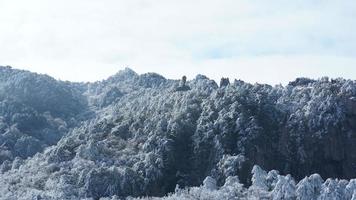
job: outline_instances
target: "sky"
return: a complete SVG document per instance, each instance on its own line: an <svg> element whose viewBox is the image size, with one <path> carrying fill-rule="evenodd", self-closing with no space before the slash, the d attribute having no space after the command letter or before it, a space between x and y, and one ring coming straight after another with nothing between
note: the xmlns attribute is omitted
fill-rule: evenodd
<svg viewBox="0 0 356 200"><path fill-rule="evenodd" d="M215 80L225 77L232 79L241 79L252 83L285 84L297 77L318 78L324 76L356 79L356 0L350 0L178 0L27 0L0 0L0 65L6 65L35 72L48 74L58 79L73 81L93 81L105 79L128 66L138 73L155 72L169 78L178 79L185 74L190 80L198 74L203 74Z"/></svg>

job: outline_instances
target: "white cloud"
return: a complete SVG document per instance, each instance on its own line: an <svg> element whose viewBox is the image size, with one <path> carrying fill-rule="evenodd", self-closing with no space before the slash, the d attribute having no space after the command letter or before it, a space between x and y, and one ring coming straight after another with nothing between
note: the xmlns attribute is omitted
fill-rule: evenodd
<svg viewBox="0 0 356 200"><path fill-rule="evenodd" d="M277 0L266 1L258 0L197 0L193 1L183 0L132 0L128 1L120 0L63 0L59 1L49 0L12 0L10 1L0 1L0 65L9 65L49 74L57 78L78 81L91 81L104 78L127 66L131 67L139 72L155 71L171 78L178 78L184 73L191 77L198 73L206 74L216 79L222 76L244 79L251 82L284 83L297 76L306 76L317 77L325 75L356 79L356 38L354 25L356 21L356 3L351 0L299 0L295 1Z"/></svg>

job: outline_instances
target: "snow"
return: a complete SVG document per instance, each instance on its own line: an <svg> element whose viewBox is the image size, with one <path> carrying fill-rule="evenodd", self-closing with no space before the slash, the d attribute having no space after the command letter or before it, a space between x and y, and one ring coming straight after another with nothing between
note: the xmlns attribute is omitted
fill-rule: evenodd
<svg viewBox="0 0 356 200"><path fill-rule="evenodd" d="M240 80L230 84L226 79L221 87L207 77L200 75L184 84L189 90L176 90L182 83L178 80L169 80L157 74L151 73L139 75L128 68L104 81L93 83L72 83L57 81L47 76L0 67L0 199L120 199L124 198L163 199L289 199L295 200L356 199L356 180L329 179L325 181L320 177L354 177L356 158L352 155L356 150L355 132L356 106L353 101L356 97L356 82L342 79L330 80L324 78L320 80L301 79L285 87L246 83Z"/></svg>

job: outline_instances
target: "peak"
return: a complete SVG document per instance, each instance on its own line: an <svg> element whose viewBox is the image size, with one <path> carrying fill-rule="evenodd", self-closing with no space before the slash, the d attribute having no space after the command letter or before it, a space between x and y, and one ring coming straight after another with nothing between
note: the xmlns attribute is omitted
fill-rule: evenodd
<svg viewBox="0 0 356 200"><path fill-rule="evenodd" d="M8 65L6 66L0 66L0 69L12 69L12 67Z"/></svg>
<svg viewBox="0 0 356 200"><path fill-rule="evenodd" d="M314 80L309 78L303 77L299 77L301 78L296 78L296 80L289 82L288 86L289 85L294 86L306 86L311 83L313 83L316 81Z"/></svg>
<svg viewBox="0 0 356 200"><path fill-rule="evenodd" d="M132 69L128 67L126 67L122 70L120 70L120 72L127 73L135 73L136 75L136 72Z"/></svg>
<svg viewBox="0 0 356 200"><path fill-rule="evenodd" d="M130 68L126 67L125 69L119 71L118 74L119 75L125 75L134 76L138 75L135 71Z"/></svg>
<svg viewBox="0 0 356 200"><path fill-rule="evenodd" d="M210 79L206 76L201 74L197 74L199 75L196 75L195 79L198 80L208 80Z"/></svg>
<svg viewBox="0 0 356 200"><path fill-rule="evenodd" d="M0 66L0 72L3 73L7 72L8 73L16 70L10 66Z"/></svg>
<svg viewBox="0 0 356 200"><path fill-rule="evenodd" d="M138 82L140 86L149 87L155 87L160 85L165 82L166 82L166 79L162 76L156 73L146 73L141 75L140 74Z"/></svg>
<svg viewBox="0 0 356 200"><path fill-rule="evenodd" d="M161 79L166 79L166 78L159 74L158 73L148 72L149 73L145 73L139 76L144 77L149 77Z"/></svg>
<svg viewBox="0 0 356 200"><path fill-rule="evenodd" d="M121 70L117 73L114 75L108 78L110 79L107 80L116 80L120 79L118 80L125 79L130 79L134 77L138 77L139 76L135 71L131 69L126 67L125 69Z"/></svg>
<svg viewBox="0 0 356 200"><path fill-rule="evenodd" d="M11 81L12 76L13 76L19 73L24 74L27 76L23 76L25 77L29 77L27 75L35 74L37 74L26 70L24 70L13 68L10 66L0 66L0 79L4 81L4 80L8 80L10 79Z"/></svg>

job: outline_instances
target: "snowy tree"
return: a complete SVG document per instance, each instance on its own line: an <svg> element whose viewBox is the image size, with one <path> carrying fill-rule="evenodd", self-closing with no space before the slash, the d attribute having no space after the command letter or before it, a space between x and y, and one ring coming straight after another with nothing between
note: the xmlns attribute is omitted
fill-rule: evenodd
<svg viewBox="0 0 356 200"><path fill-rule="evenodd" d="M207 177L203 182L204 189L205 188L208 190L216 190L217 188L216 184L216 180L210 177Z"/></svg>
<svg viewBox="0 0 356 200"><path fill-rule="evenodd" d="M356 179L354 179L350 180L350 181L346 187L346 190L345 199L351 199L356 198Z"/></svg>
<svg viewBox="0 0 356 200"><path fill-rule="evenodd" d="M263 190L268 190L267 181L267 175L266 171L262 170L259 166L255 165L252 170L252 186L258 188L262 189Z"/></svg>
<svg viewBox="0 0 356 200"><path fill-rule="evenodd" d="M320 195L318 199L318 200L322 200L331 199L340 200L345 199L345 191L347 183L348 182L346 182L342 180L327 179L323 185L322 186L321 194Z"/></svg>
<svg viewBox="0 0 356 200"><path fill-rule="evenodd" d="M267 172L261 169L259 166L255 165L252 170L252 184L248 192L248 197L251 199L264 199L268 198L268 193L267 176Z"/></svg>
<svg viewBox="0 0 356 200"><path fill-rule="evenodd" d="M297 189L296 191L298 200L312 200L317 199L317 198L320 194L320 192L322 185L323 180L322 179L318 174L314 174L309 177L306 177L300 181L297 185Z"/></svg>
<svg viewBox="0 0 356 200"><path fill-rule="evenodd" d="M251 84L238 80L231 84L223 83L221 87L203 74L185 82L186 89L180 90L179 80L171 80L154 73L139 75L128 68L105 80L92 83L74 83L58 81L50 77L0 66L0 164L0 199L111 199L162 196L162 199L348 199L355 198L354 181L329 179L325 183L317 174L309 176L308 172L317 171L324 177L351 177L356 159L348 154L354 150L355 142L352 122L356 120L356 81L340 79L321 80L299 79L286 86L271 86L264 84ZM267 173L258 166L252 167L257 164L276 169ZM292 174L296 179L307 176L295 186L294 180L286 173Z"/></svg>
<svg viewBox="0 0 356 200"><path fill-rule="evenodd" d="M278 176L278 182L277 182L275 187L271 193L272 199L275 200L291 200L296 199L296 187L295 183L293 179L290 175L286 175L288 176Z"/></svg>
<svg viewBox="0 0 356 200"><path fill-rule="evenodd" d="M272 170L268 172L266 179L267 184L268 188L269 191L273 190L275 188L277 181L278 183L278 178L279 172L276 170Z"/></svg>

